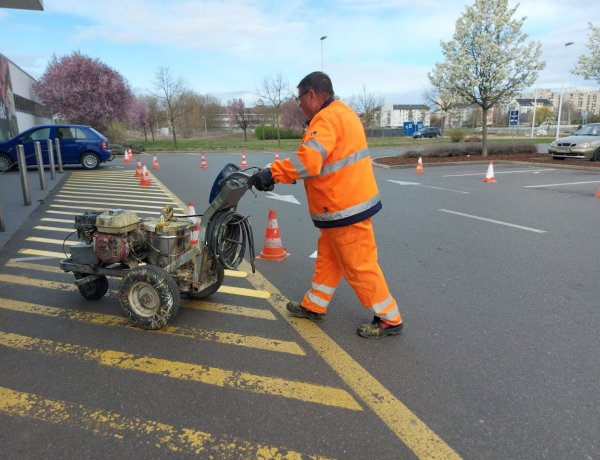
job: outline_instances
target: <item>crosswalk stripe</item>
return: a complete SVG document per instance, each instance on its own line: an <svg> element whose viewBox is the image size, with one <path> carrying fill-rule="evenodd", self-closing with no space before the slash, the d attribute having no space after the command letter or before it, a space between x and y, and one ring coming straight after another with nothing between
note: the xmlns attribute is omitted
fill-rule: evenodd
<svg viewBox="0 0 600 460"><path fill-rule="evenodd" d="M73 228L65 227L63 227L41 226L36 226L32 227L37 230L47 231L66 232L72 233L75 230ZM70 222L72 221L67 221Z"/></svg>
<svg viewBox="0 0 600 460"><path fill-rule="evenodd" d="M45 222L64 223L68 223L72 225L74 224L74 221L71 219L64 219L52 218L45 217L40 219L40 220Z"/></svg>
<svg viewBox="0 0 600 460"><path fill-rule="evenodd" d="M29 255L40 256L63 259L67 257L64 253L51 251L39 250L27 248L23 248L18 250L18 254L24 254Z"/></svg>
<svg viewBox="0 0 600 460"><path fill-rule="evenodd" d="M55 199L54 202L61 203L82 203L87 205L91 204L106 205L104 206L115 207L120 203L115 203L107 201L91 201L86 199L80 198L76 199ZM156 209L162 209L164 206L154 205L132 204L127 204L127 208L133 208ZM182 209L176 208L183 212L185 212Z"/></svg>
<svg viewBox="0 0 600 460"><path fill-rule="evenodd" d="M162 329L150 332L157 334L175 336L224 344L304 356L306 354L296 342L275 339L220 331L211 331L184 325L175 326L170 325ZM15 311L44 316L77 321L89 324L116 327L126 327L136 331L143 331L130 323L126 317L85 311L81 311L47 306L4 298L0 298L0 309Z"/></svg>
<svg viewBox="0 0 600 460"><path fill-rule="evenodd" d="M345 390L329 386L279 378L220 368L127 353L115 350L103 350L75 344L60 342L0 331L0 345L12 349L30 351L50 356L71 357L122 370L135 371L158 376L260 394L298 400L305 402L357 411L363 410L356 400Z"/></svg>
<svg viewBox="0 0 600 460"><path fill-rule="evenodd" d="M45 238L41 237L36 237L30 236L25 238L25 242L26 241L51 244L58 245L73 246L79 244L79 241L75 241L56 239ZM64 258L64 253L63 256Z"/></svg>
<svg viewBox="0 0 600 460"><path fill-rule="evenodd" d="M53 424L72 426L89 432L94 435L129 443L137 442L146 446L151 446L178 454L192 454L207 458L237 458L284 459L299 460L305 458L326 460L325 456L307 455L281 447L258 443L229 435L219 435L201 431L187 427L181 427L161 422L123 415L119 413L62 400L48 399L36 394L18 391L5 387L0 387L0 411L13 416L25 417Z"/></svg>
<svg viewBox="0 0 600 460"><path fill-rule="evenodd" d="M151 203L159 205L169 204L174 206L176 203L172 201L167 201L165 196L163 200L155 199L149 199L146 197L131 197L127 198L123 197L113 197L105 194L101 197L103 201L114 201L126 203L132 202L137 203L141 200L145 203ZM79 200L83 202L82 200L87 200L93 198L98 198L98 195L94 195L93 197L81 195L82 194L72 194L60 193L55 196L58 198L65 198L70 201L74 199Z"/></svg>
<svg viewBox="0 0 600 460"><path fill-rule="evenodd" d="M85 187L85 192L81 192L82 186L70 186L66 184L61 188L61 192L74 193L74 192L81 193L88 195L98 195L98 192L115 196L131 196L156 197L163 197L167 196L162 190L138 192L128 189L130 188L123 189L119 187ZM120 194L114 192L124 192Z"/></svg>
<svg viewBox="0 0 600 460"><path fill-rule="evenodd" d="M65 210L47 210L46 213L59 214L71 215L73 216L81 214L84 211L96 211L100 210L99 207L72 206L65 205L51 204L50 207L55 208L65 208ZM135 212L138 214L159 215L161 211L152 211L136 210ZM76 212L72 211L66 211L66 209L76 210Z"/></svg>

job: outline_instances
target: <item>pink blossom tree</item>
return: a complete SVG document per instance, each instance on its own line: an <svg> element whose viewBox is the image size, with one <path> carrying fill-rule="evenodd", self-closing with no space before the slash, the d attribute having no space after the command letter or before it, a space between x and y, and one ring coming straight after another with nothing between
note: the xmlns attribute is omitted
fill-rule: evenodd
<svg viewBox="0 0 600 460"><path fill-rule="evenodd" d="M129 120L132 128L137 129L142 129L144 133L145 140L147 141L147 129L149 126L149 108L148 103L146 99L142 97L134 97L130 106L129 107Z"/></svg>
<svg viewBox="0 0 600 460"><path fill-rule="evenodd" d="M281 123L284 128L302 130L306 123L306 119L301 109L293 98L289 99L282 104L281 111Z"/></svg>
<svg viewBox="0 0 600 460"><path fill-rule="evenodd" d="M103 131L109 126L113 120L126 120L129 106L133 100L133 96L127 82L123 76L99 60L90 58L77 51L60 58L54 55L41 79L33 85L33 89L44 104L54 114L73 123L88 124Z"/></svg>
<svg viewBox="0 0 600 460"><path fill-rule="evenodd" d="M241 98L237 99L234 98L229 101L227 107L227 112L230 124L243 130L244 134L244 140L247 141L247 130L249 126L249 117L247 112L245 108L245 103Z"/></svg>

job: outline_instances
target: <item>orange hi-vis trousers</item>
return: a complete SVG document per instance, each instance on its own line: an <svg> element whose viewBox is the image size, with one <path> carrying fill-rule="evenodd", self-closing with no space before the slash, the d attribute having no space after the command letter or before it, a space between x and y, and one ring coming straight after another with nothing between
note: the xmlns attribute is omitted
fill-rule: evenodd
<svg viewBox="0 0 600 460"><path fill-rule="evenodd" d="M318 242L318 251L314 274L312 278L312 287L305 295L302 302L302 306L310 311L326 314L330 302L342 276L346 279L355 292L363 306L388 323L394 325L401 323L402 319L395 300L390 294L386 281L377 261L377 248L370 218L349 226L330 228L320 228L321 233Z"/></svg>

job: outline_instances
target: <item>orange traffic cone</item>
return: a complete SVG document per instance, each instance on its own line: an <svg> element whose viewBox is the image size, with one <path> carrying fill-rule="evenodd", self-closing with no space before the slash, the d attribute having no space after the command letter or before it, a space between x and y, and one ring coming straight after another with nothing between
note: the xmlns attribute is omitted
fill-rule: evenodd
<svg viewBox="0 0 600 460"><path fill-rule="evenodd" d="M152 185L149 173L147 169L145 164L144 163L142 170L142 176L139 185L142 186L148 186Z"/></svg>
<svg viewBox="0 0 600 460"><path fill-rule="evenodd" d="M143 170L141 160L138 160L137 163L136 168L135 177L142 177L143 175Z"/></svg>
<svg viewBox="0 0 600 460"><path fill-rule="evenodd" d="M484 182L489 183L494 183L496 182L494 174L493 165L493 161L490 161L485 178L483 180Z"/></svg>
<svg viewBox="0 0 600 460"><path fill-rule="evenodd" d="M288 257L290 254L286 252L282 245L282 242L279 227L277 221L275 209L270 209L269 212L268 222L265 234L265 244L263 249L256 258L265 260L280 261Z"/></svg>
<svg viewBox="0 0 600 460"><path fill-rule="evenodd" d="M196 215L195 208L193 202L188 202L188 212L189 220L195 225L191 233L191 245L198 245L199 231L199 219Z"/></svg>
<svg viewBox="0 0 600 460"><path fill-rule="evenodd" d="M131 161L131 157L129 156L129 152L126 148L124 152L123 163L129 163Z"/></svg>
<svg viewBox="0 0 600 460"><path fill-rule="evenodd" d="M597 197L595 198L600 198L600 188L599 188L595 195Z"/></svg>
<svg viewBox="0 0 600 460"><path fill-rule="evenodd" d="M419 174L424 172L422 158L423 157L419 157L418 159L417 166L415 172L415 173Z"/></svg>
<svg viewBox="0 0 600 460"><path fill-rule="evenodd" d="M279 158L279 154L277 153L275 153L275 161L277 161L281 158Z"/></svg>
<svg viewBox="0 0 600 460"><path fill-rule="evenodd" d="M208 168L204 151L203 150L201 160L201 164L200 168L204 169Z"/></svg>
<svg viewBox="0 0 600 460"><path fill-rule="evenodd" d="M131 147L129 147L128 150L129 158L132 159L133 159L133 153Z"/></svg>
<svg viewBox="0 0 600 460"><path fill-rule="evenodd" d="M153 160L152 169L155 170L160 170L160 168L158 160L156 155L154 155Z"/></svg>
<svg viewBox="0 0 600 460"><path fill-rule="evenodd" d="M247 167L246 156L245 151L242 152L242 156L241 167L243 168Z"/></svg>

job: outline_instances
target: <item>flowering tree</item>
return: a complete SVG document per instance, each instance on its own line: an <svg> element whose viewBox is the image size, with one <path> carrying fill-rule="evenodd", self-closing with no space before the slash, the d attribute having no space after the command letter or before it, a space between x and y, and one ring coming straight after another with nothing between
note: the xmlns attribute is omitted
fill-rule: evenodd
<svg viewBox="0 0 600 460"><path fill-rule="evenodd" d="M463 101L479 105L482 109L483 127L483 136L482 156L487 157L487 116L489 109L516 96L523 88L531 86L537 79L538 74L545 66L545 62L541 61L541 44L537 42L526 43L528 35L521 31L525 18L512 19L517 7L508 9L508 0L476 0L472 6L468 6L463 14L456 22L453 40L441 43L443 53L446 59L443 63L436 63L433 71L428 76L433 86L444 94L450 94Z"/></svg>
<svg viewBox="0 0 600 460"><path fill-rule="evenodd" d="M143 129L145 139L147 142L147 129L149 126L149 108L147 100L145 98L135 97L132 103L129 108L129 118L131 126L136 129Z"/></svg>
<svg viewBox="0 0 600 460"><path fill-rule="evenodd" d="M127 116L127 110L133 98L129 85L122 75L97 59L93 59L78 52L59 58L54 55L41 79L33 85L33 89L44 104L54 114L74 123L88 124L101 130L107 128L113 120L125 120Z"/></svg>
<svg viewBox="0 0 600 460"><path fill-rule="evenodd" d="M282 104L281 111L281 123L284 128L302 130L306 123L306 119L301 109L296 102L292 97Z"/></svg>
<svg viewBox="0 0 600 460"><path fill-rule="evenodd" d="M600 85L600 27L596 27L589 23L590 33L588 40L588 47L590 52L590 56L584 55L580 56L577 64L573 71L574 74L583 76L585 79L596 80Z"/></svg>
<svg viewBox="0 0 600 460"><path fill-rule="evenodd" d="M237 99L234 98L229 101L227 107L227 114L231 125L238 127L243 130L244 134L244 140L247 141L247 130L249 126L249 119L248 114L246 111L244 102L241 98Z"/></svg>

